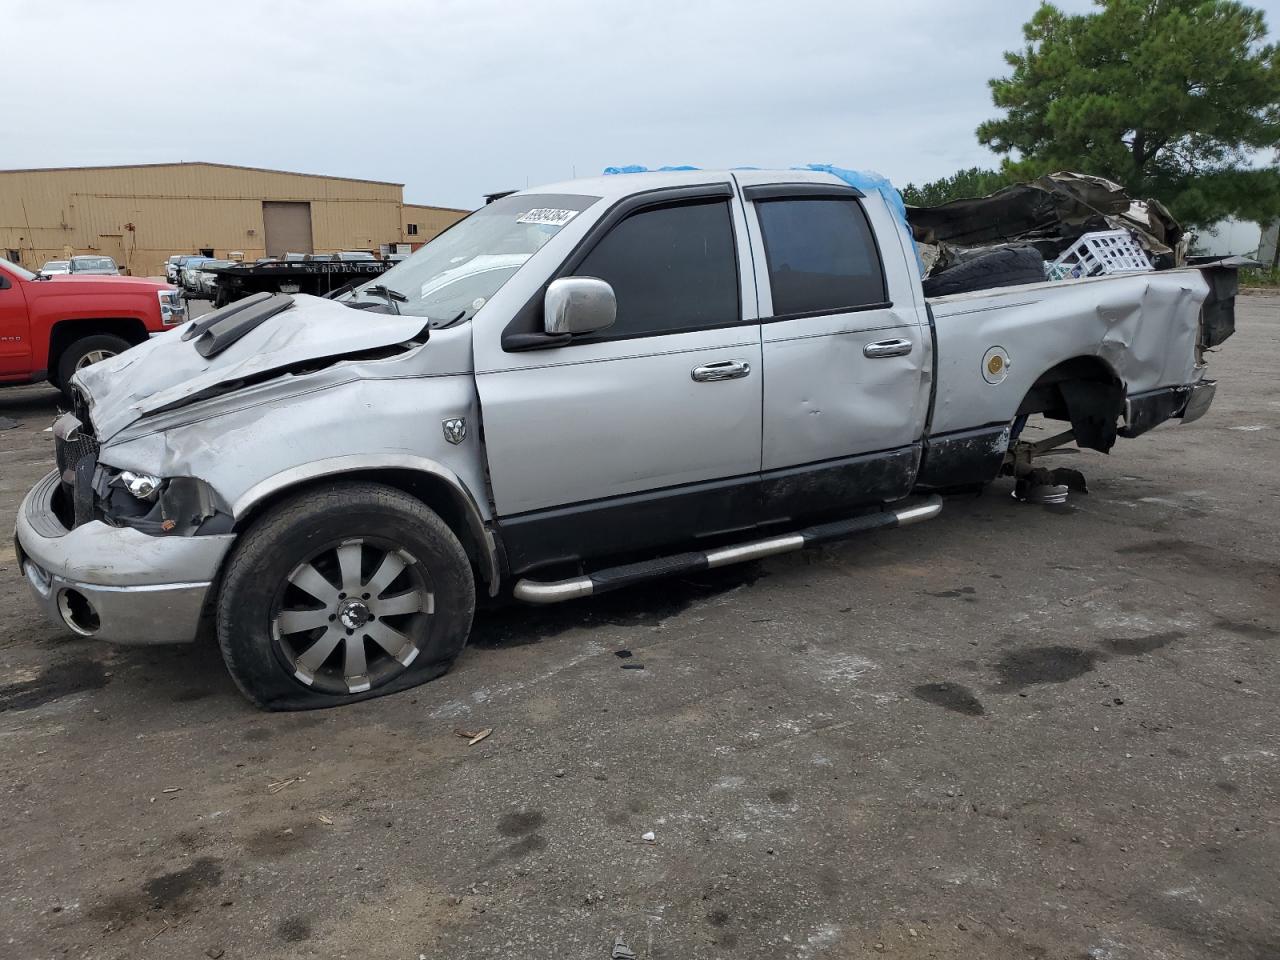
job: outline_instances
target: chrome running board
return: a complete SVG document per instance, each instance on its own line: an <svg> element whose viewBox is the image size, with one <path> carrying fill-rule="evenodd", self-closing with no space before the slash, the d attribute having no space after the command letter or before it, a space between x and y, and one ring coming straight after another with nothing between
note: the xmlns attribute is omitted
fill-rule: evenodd
<svg viewBox="0 0 1280 960"><path fill-rule="evenodd" d="M587 575L551 582L519 579L514 588L514 598L528 603L549 604L598 594L651 579L715 568L800 550L811 545L838 540L874 530L905 526L931 519L941 512L943 504L941 496L933 495L923 499L879 512L810 527L793 533L706 551L688 552L601 570Z"/></svg>

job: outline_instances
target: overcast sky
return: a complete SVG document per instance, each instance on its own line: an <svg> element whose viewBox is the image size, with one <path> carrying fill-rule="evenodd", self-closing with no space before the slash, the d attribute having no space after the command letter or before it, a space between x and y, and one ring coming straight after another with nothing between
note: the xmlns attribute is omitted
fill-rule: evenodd
<svg viewBox="0 0 1280 960"><path fill-rule="evenodd" d="M986 79L1006 71L1001 52L1021 45L1020 27L1037 6L1036 0L840 0L836 2L717 0L391 2L387 0L286 0L198 3L91 0L4 0L6 40L0 75L10 110L0 146L0 168L202 160L403 182L407 201L473 208L487 192L599 173L607 165L785 166L817 161L880 171L900 186L997 160L975 141L974 126L993 114ZM1280 0L1264 0L1272 33L1280 26ZM1066 10L1086 10L1089 0L1059 0Z"/></svg>

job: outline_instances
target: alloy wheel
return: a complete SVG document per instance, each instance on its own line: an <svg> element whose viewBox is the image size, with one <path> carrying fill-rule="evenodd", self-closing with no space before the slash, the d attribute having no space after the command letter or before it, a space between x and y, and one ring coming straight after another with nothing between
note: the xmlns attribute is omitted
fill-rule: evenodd
<svg viewBox="0 0 1280 960"><path fill-rule="evenodd" d="M81 370L91 365L113 357L117 355L115 351L102 349L87 351L83 356L79 358L75 365L75 370Z"/></svg>
<svg viewBox="0 0 1280 960"><path fill-rule="evenodd" d="M352 538L324 548L296 566L278 592L270 629L276 651L299 682L321 691L339 694L360 693L392 680L415 660L420 650L414 638L423 634L423 620L434 612L434 597L423 565L402 548L378 538Z"/></svg>

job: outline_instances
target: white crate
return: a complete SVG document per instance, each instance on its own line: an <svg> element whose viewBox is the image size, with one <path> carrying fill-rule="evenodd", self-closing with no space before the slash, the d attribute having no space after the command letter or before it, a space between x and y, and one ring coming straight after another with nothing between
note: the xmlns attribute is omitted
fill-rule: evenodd
<svg viewBox="0 0 1280 960"><path fill-rule="evenodd" d="M1112 230L1087 233L1046 267L1048 278L1054 280L1123 273L1152 271L1153 267L1144 250L1128 230Z"/></svg>

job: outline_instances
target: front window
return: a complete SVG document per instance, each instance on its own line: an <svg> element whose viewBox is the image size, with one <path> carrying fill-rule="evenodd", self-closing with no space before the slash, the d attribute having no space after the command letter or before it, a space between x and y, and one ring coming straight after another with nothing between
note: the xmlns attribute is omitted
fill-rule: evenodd
<svg viewBox="0 0 1280 960"><path fill-rule="evenodd" d="M394 304L399 313L428 318L431 326L442 326L469 319L500 289L539 248L600 198L567 194L538 194L507 197L486 205L422 247L409 258L372 280L357 287L342 300L354 306L367 307L372 303Z"/></svg>
<svg viewBox="0 0 1280 960"><path fill-rule="evenodd" d="M729 202L717 199L641 210L615 226L587 255L574 271L575 275L601 279L613 286L618 310L614 325L601 332L603 340L681 332L737 322L741 317L738 271Z"/></svg>

